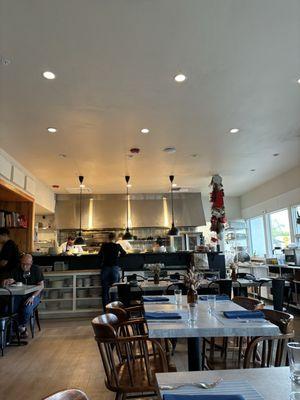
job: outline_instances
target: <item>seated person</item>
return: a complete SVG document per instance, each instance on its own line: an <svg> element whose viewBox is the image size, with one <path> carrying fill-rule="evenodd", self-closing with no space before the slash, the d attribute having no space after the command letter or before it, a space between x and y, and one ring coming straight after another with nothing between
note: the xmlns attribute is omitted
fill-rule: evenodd
<svg viewBox="0 0 300 400"><path fill-rule="evenodd" d="M11 276L13 277L4 281L4 284L8 285L17 282L21 282L28 285L36 285L40 287L34 292L27 295L21 296L15 296L14 301L14 312L18 312L19 316L19 329L22 339L28 336L26 327L32 314L35 307L40 303L41 299L40 295L44 287L44 279L43 274L38 266L33 264L33 260L31 254L25 254L21 257L20 266L13 270Z"/></svg>

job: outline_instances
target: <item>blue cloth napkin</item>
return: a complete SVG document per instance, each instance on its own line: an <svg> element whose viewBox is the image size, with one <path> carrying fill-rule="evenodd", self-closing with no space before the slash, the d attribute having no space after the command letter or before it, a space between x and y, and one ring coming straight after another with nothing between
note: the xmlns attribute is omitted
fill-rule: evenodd
<svg viewBox="0 0 300 400"><path fill-rule="evenodd" d="M262 319L265 317L263 312L262 312L258 310L256 311L240 310L238 311L224 311L223 313L226 318L233 319Z"/></svg>
<svg viewBox="0 0 300 400"><path fill-rule="evenodd" d="M146 312L145 314L145 318L149 320L159 320L157 319L165 320L170 320L179 319L183 318L178 313L166 312Z"/></svg>
<svg viewBox="0 0 300 400"><path fill-rule="evenodd" d="M245 397L241 395L237 394L200 394L195 395L175 394L167 394L163 395L163 400L245 400Z"/></svg>
<svg viewBox="0 0 300 400"><path fill-rule="evenodd" d="M220 301L229 300L231 299L226 295L216 295L216 301ZM199 298L201 301L205 301L207 300L207 296L210 296L208 295L200 295Z"/></svg>
<svg viewBox="0 0 300 400"><path fill-rule="evenodd" d="M169 298L161 296L144 296L143 299L144 302L164 302L169 301Z"/></svg>

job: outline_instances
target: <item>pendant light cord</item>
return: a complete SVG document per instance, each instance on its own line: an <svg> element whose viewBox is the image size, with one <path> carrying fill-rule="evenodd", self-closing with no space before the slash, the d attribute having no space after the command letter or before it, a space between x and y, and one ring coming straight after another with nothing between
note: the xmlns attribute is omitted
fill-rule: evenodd
<svg viewBox="0 0 300 400"><path fill-rule="evenodd" d="M129 229L129 194L128 185L127 187L127 191L126 189L127 197L127 229Z"/></svg>
<svg viewBox="0 0 300 400"><path fill-rule="evenodd" d="M80 222L79 220L80 224L80 237L81 235L81 217L82 217L81 213L82 209L81 211L82 203L82 187L80 187L80 213L79 218L80 216Z"/></svg>
<svg viewBox="0 0 300 400"><path fill-rule="evenodd" d="M172 182L171 185L171 196L172 212L172 227L174 224L174 211L173 196L173 191Z"/></svg>

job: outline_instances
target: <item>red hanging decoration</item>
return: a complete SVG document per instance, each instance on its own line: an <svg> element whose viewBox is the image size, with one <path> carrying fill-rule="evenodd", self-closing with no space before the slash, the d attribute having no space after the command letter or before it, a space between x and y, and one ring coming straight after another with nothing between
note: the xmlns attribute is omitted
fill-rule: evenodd
<svg viewBox="0 0 300 400"><path fill-rule="evenodd" d="M210 196L211 206L211 225L210 230L216 233L219 239L223 238L222 237L222 233L224 229L224 225L226 221L224 202L224 192L222 182L222 177L218 175L213 175L210 185L212 186L212 191Z"/></svg>

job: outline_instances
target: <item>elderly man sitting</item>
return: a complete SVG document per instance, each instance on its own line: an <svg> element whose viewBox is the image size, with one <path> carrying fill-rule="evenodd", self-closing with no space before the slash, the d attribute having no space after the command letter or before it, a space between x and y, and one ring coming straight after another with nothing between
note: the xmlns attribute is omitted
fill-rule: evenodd
<svg viewBox="0 0 300 400"><path fill-rule="evenodd" d="M21 282L28 285L38 285L39 289L34 292L24 296L15 296L14 303L14 311L19 313L19 329L21 337L24 338L28 336L26 327L32 314L35 307L39 304L41 299L40 296L42 291L44 287L44 279L43 274L38 266L33 264L33 260L31 254L25 254L21 257L20 264L17 268L12 271L12 278L5 281L5 284L11 284L15 282Z"/></svg>

